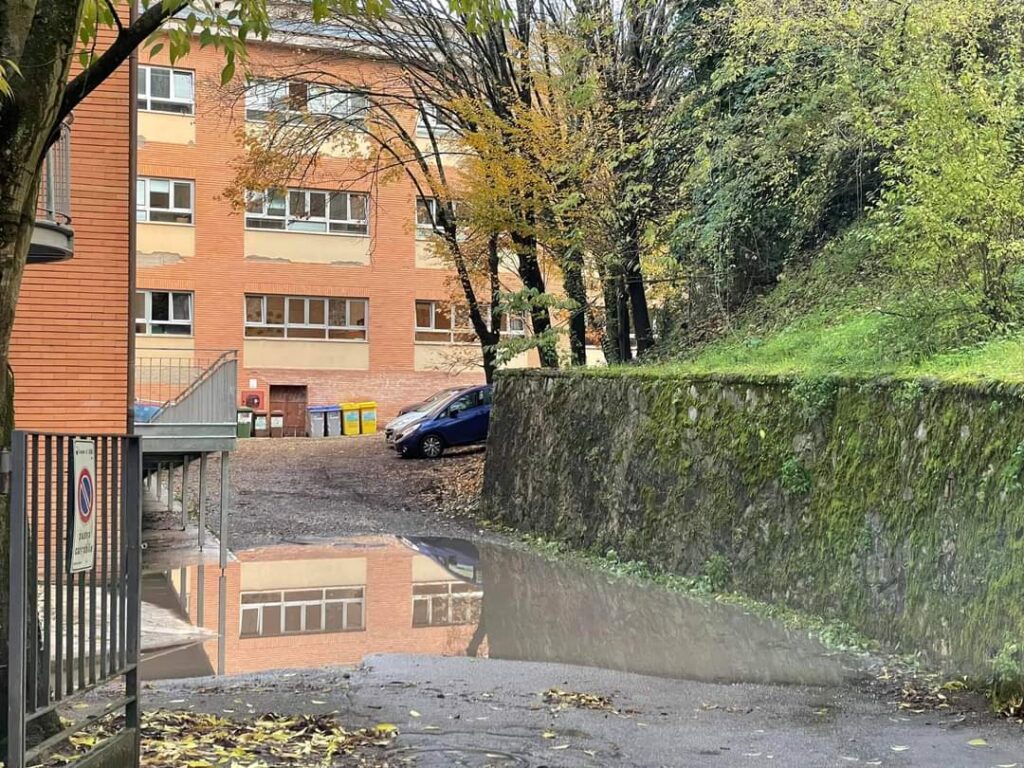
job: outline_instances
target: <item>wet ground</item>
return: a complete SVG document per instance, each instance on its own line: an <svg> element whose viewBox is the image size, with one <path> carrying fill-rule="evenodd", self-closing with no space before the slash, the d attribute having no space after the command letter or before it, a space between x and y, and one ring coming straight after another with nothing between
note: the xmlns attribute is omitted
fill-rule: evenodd
<svg viewBox="0 0 1024 768"><path fill-rule="evenodd" d="M377 441L290 441L267 457L267 442L243 446L233 459L238 518L233 556L225 569L209 562L153 571L146 578L144 600L207 636L183 648L149 652L143 664L146 706L214 712L236 717L267 712L336 713L348 727L397 724L394 757L427 766L1024 766L1024 736L1019 728L967 707L905 712L870 686L875 659L833 653L808 637L732 607L656 589L510 547L445 516L424 502L437 480L459 464L399 461Z"/></svg>

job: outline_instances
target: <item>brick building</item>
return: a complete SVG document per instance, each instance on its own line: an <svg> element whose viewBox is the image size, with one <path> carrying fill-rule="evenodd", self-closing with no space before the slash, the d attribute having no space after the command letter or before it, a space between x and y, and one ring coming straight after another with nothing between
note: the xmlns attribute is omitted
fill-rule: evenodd
<svg viewBox="0 0 1024 768"><path fill-rule="evenodd" d="M15 377L15 418L18 429L123 433L128 427L130 330L129 320L130 152L131 148L129 66L125 63L75 109L68 136L52 149L46 168L30 259L23 277L12 338L10 358ZM51 259L72 254L72 259L40 264L38 259ZM53 246L64 237L64 246Z"/></svg>
<svg viewBox="0 0 1024 768"><path fill-rule="evenodd" d="M266 113L278 105L330 114L366 107L355 94L348 100L318 95L315 85L289 75L305 57L315 57L317 68L336 71L348 80L375 81L387 76L386 63L283 44L251 45L252 70L265 82L247 89L239 79L226 87L220 86L221 54L199 49L172 68L161 54L140 66L138 135L137 324L139 354L188 356L198 351L238 349L240 399L253 390L262 394L264 406L286 411L286 434L304 430L304 406L376 399L384 416L445 386L483 381L476 344L454 327L449 270L435 259L418 221L415 185L400 173L371 179L349 146L325 146L314 168L288 183L284 193L253 190L244 205L225 194L235 180L244 132L258 130Z"/></svg>

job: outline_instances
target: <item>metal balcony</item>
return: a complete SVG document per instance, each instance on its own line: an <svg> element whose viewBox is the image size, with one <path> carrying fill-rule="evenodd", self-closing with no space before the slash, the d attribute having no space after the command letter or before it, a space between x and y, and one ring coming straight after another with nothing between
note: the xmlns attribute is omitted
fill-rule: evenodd
<svg viewBox="0 0 1024 768"><path fill-rule="evenodd" d="M51 146L44 160L40 182L34 230L32 234L28 258L28 263L49 263L61 261L71 258L73 254L73 230L71 226L71 141L69 125L65 124L61 126L59 139Z"/></svg>
<svg viewBox="0 0 1024 768"><path fill-rule="evenodd" d="M141 437L144 454L179 454L233 450L236 442L237 351L188 351L141 349L135 364L135 398L134 415L135 433Z"/></svg>

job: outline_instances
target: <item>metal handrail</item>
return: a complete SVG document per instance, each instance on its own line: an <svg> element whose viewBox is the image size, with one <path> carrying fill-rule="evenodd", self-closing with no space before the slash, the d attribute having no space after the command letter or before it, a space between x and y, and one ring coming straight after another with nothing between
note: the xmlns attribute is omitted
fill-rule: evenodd
<svg viewBox="0 0 1024 768"><path fill-rule="evenodd" d="M42 165L36 215L36 221L47 221L65 227L71 224L71 139L69 124L65 123L60 128L59 137L49 149Z"/></svg>
<svg viewBox="0 0 1024 768"><path fill-rule="evenodd" d="M149 348L146 355L136 361L136 392L143 395L143 402L148 401L155 405L155 409L142 421L150 423L163 420L161 416L182 405L191 398L201 397L199 405L194 402L191 408L200 407L201 413L193 415L202 420L230 411L233 420L235 375L229 372L230 381L218 381L215 386L211 381L225 366L237 364L237 350L220 351L216 350L198 351L189 356L181 356L182 350L165 350L179 353L177 357L167 357L151 354L162 350ZM215 388L209 392L201 391L208 383ZM186 414L180 413L173 420L184 418Z"/></svg>

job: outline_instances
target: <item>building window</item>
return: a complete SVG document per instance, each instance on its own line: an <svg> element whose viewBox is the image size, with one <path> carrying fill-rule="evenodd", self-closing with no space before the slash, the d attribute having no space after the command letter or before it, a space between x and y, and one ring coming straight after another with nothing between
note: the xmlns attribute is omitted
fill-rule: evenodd
<svg viewBox="0 0 1024 768"><path fill-rule="evenodd" d="M281 190L246 192L246 210L245 223L247 228L350 235L368 235L368 195L364 193L346 192L333 192L295 189Z"/></svg>
<svg viewBox="0 0 1024 768"><path fill-rule="evenodd" d="M365 630L365 588L361 586L241 593L241 637L268 637L292 634L357 631Z"/></svg>
<svg viewBox="0 0 1024 768"><path fill-rule="evenodd" d="M141 65L138 69L137 105L139 109L150 111L191 115L194 111L194 71L165 67Z"/></svg>
<svg viewBox="0 0 1024 768"><path fill-rule="evenodd" d="M142 222L152 222L186 224L193 224L193 181L143 177L137 177L137 221Z"/></svg>
<svg viewBox="0 0 1024 768"><path fill-rule="evenodd" d="M366 341L367 337L368 300L360 298L335 298L270 295L245 295L245 336L250 337L326 340Z"/></svg>
<svg viewBox="0 0 1024 768"><path fill-rule="evenodd" d="M425 300L417 300L415 304L415 340L422 342L451 343L472 343L478 340L472 325L468 305L441 301ZM514 336L525 336L525 318L519 314L506 313L502 316L501 329L503 334ZM486 323L490 326L490 304L480 304L479 307Z"/></svg>
<svg viewBox="0 0 1024 768"><path fill-rule="evenodd" d="M192 310L193 294L189 292L180 292L149 290L136 291L135 303L136 333L146 335L192 335Z"/></svg>
<svg viewBox="0 0 1024 768"><path fill-rule="evenodd" d="M418 197L416 201L416 238L421 239L427 239L433 234L443 234L444 230L440 218L441 202L436 198L430 198ZM451 214L458 219L460 201L454 200L451 204ZM465 239L465 232L456 231L460 240Z"/></svg>
<svg viewBox="0 0 1024 768"><path fill-rule="evenodd" d="M369 101L365 94L353 91L335 89L327 86L300 81L276 80L261 80L250 85L246 92L246 119L250 121L265 121L273 115L287 119L305 114L329 117L355 124L363 124L369 110Z"/></svg>
<svg viewBox="0 0 1024 768"><path fill-rule="evenodd" d="M444 138L455 133L455 129L440 117L440 111L435 104L428 102L420 102L417 120L416 136L427 138L432 136L436 138Z"/></svg>
<svg viewBox="0 0 1024 768"><path fill-rule="evenodd" d="M446 626L473 624L479 621L483 595L482 591L478 585L461 581L413 584L413 627Z"/></svg>

